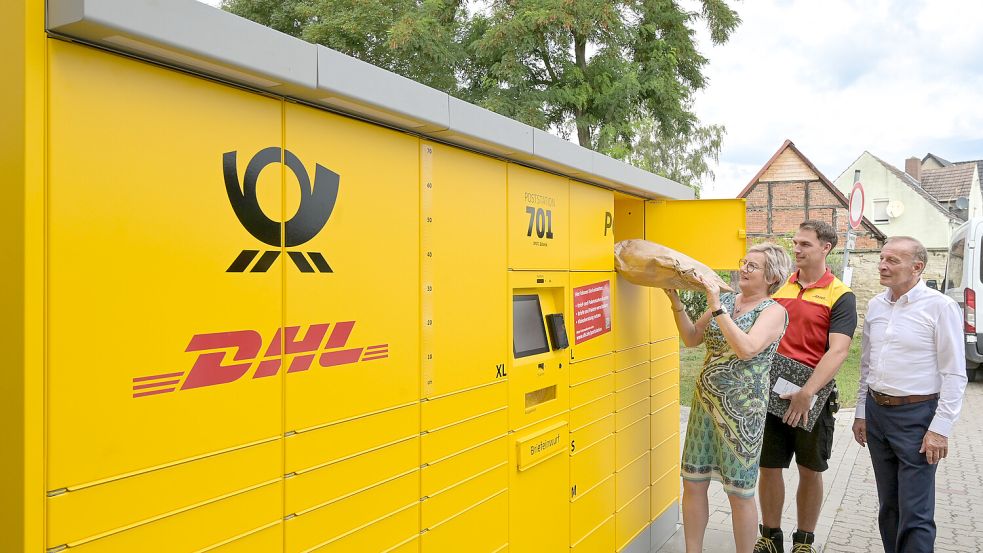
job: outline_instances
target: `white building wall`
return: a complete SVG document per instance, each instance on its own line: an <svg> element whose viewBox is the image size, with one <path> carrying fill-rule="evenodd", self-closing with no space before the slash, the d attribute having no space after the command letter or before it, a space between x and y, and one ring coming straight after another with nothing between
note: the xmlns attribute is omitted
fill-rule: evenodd
<svg viewBox="0 0 983 553"><path fill-rule="evenodd" d="M848 197L853 187L855 170L860 169L860 180L865 192L864 215L887 236L911 236L919 240L928 248L948 248L949 238L954 227L948 218L922 196L898 178L869 153L865 153L846 169L833 183L841 191ZM874 221L873 200L899 200L904 206L903 213L897 217L890 217L887 223L878 223ZM983 203L978 191L974 196L979 202Z"/></svg>

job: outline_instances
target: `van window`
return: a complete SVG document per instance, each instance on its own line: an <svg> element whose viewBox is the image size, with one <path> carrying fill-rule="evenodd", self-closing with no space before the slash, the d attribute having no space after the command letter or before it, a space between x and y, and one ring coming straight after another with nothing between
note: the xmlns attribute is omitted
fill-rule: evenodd
<svg viewBox="0 0 983 553"><path fill-rule="evenodd" d="M944 290L948 290L954 288L964 288L963 280L964 252L966 239L964 237L953 244L950 249L946 270L944 282Z"/></svg>

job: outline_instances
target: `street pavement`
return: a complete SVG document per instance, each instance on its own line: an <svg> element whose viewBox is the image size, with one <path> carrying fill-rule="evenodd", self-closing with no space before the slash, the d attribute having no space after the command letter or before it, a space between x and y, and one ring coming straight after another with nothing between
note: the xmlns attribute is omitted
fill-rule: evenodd
<svg viewBox="0 0 983 553"><path fill-rule="evenodd" d="M937 527L936 553L976 552L983 553L983 382L968 383L960 418L949 441L949 455L941 464L937 473L936 519ZM857 444L852 435L854 409L845 409L837 413L832 456L829 469L824 475L824 499L816 534L817 549L829 553L871 553L883 551L877 524L877 502L876 487L868 451ZM712 482L709 490L710 516L704 546L704 552L719 553L734 551L729 503L720 483ZM783 512L782 526L788 537L796 527L794 494L797 484L797 470L785 470L786 502ZM657 553L685 553L682 527L678 525L677 532ZM688 407L681 408L681 441L685 436ZM790 543L786 541L786 551L790 550Z"/></svg>

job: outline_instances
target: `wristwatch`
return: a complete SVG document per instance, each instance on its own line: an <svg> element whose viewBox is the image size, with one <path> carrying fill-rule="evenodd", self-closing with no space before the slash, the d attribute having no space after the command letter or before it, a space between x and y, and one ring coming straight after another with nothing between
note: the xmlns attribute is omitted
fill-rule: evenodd
<svg viewBox="0 0 983 553"><path fill-rule="evenodd" d="M728 313L726 309L722 306L720 308L711 312L711 318L715 318L720 315Z"/></svg>

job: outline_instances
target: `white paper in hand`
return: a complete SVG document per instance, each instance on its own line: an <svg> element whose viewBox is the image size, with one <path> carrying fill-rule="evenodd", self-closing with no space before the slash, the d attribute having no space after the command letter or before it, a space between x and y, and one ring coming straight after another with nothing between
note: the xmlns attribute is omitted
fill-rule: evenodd
<svg viewBox="0 0 983 553"><path fill-rule="evenodd" d="M781 395L790 394L800 391L802 388L783 378L779 377L776 382L773 391L781 396ZM817 401L817 397L814 394L811 399L810 408L811 410Z"/></svg>

